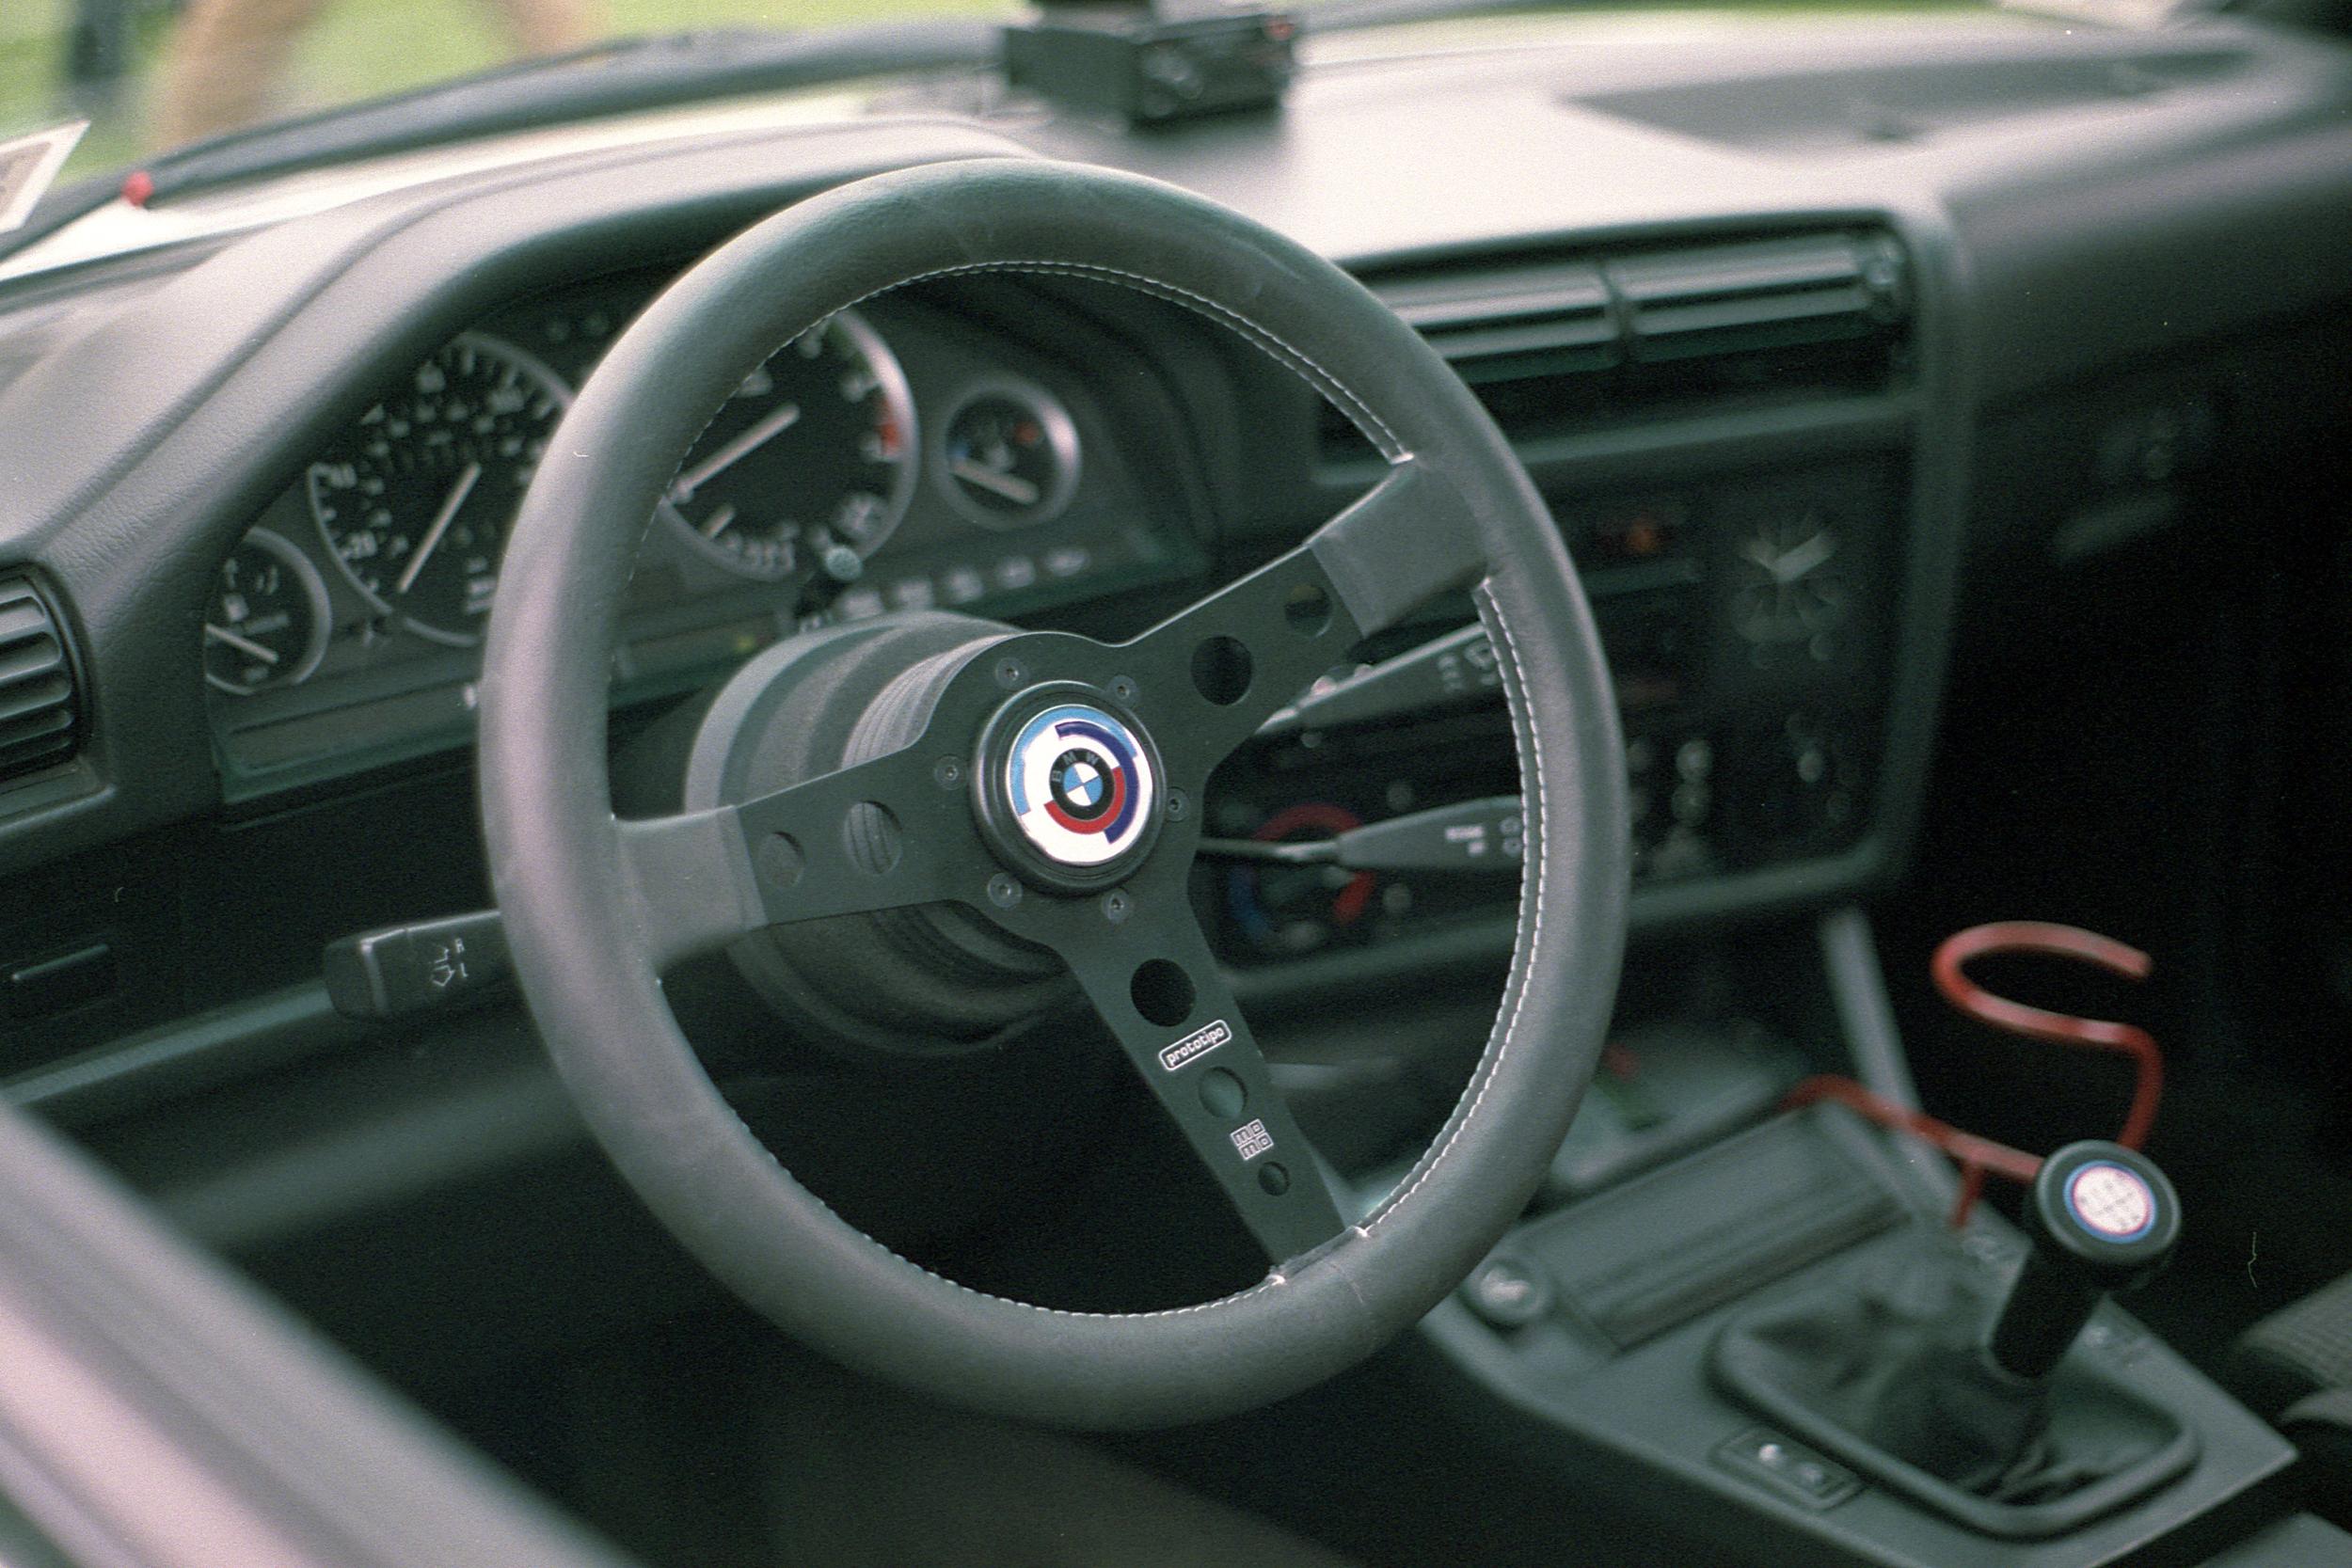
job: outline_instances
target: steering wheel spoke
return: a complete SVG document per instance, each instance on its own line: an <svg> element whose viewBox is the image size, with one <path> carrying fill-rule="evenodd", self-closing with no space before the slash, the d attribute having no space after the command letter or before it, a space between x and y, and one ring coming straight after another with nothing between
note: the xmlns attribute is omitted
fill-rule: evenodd
<svg viewBox="0 0 2352 1568"><path fill-rule="evenodd" d="M1483 568L1474 533L1457 492L1423 466L1408 459L1396 465L1383 481L1291 550L1114 651L1123 667L1142 678L1158 740L1177 776L1199 780L1373 633L1386 628L1438 593L1473 581Z"/></svg>
<svg viewBox="0 0 2352 1568"><path fill-rule="evenodd" d="M986 880L961 789L939 784L919 746L836 770L730 807L619 824L618 844L640 925L660 967L715 949L766 927L972 896Z"/></svg>
<svg viewBox="0 0 2352 1568"><path fill-rule="evenodd" d="M1168 877L1119 895L1123 902L1029 903L1001 919L1007 927L1060 953L1091 1005L1277 1268L1332 1241L1346 1227L1324 1177L1184 895L1182 877Z"/></svg>
<svg viewBox="0 0 2352 1568"><path fill-rule="evenodd" d="M1468 586L1484 575L1486 564L1477 520L1460 492L1439 473L1409 456L1394 464L1381 483L1310 535L1299 550L1312 556L1332 583L1359 640L1398 624L1413 610L1442 592Z"/></svg>

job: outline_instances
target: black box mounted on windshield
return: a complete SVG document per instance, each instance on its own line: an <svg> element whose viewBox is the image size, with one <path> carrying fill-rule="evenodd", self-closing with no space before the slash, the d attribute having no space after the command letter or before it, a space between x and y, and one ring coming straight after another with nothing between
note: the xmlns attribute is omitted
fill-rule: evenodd
<svg viewBox="0 0 2352 1568"><path fill-rule="evenodd" d="M1164 0L1157 4L1047 4L1032 21L1007 27L1004 36L1006 71L1010 84L1067 107L1118 117L1133 124L1163 124L1206 115L1267 107L1278 103L1294 72L1296 24L1287 14L1264 9L1185 7Z"/></svg>

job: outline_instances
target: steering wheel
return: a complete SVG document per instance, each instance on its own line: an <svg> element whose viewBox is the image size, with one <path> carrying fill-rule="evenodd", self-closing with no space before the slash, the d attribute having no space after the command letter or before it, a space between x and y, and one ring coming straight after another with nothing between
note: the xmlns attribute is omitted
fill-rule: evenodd
<svg viewBox="0 0 2352 1568"><path fill-rule="evenodd" d="M596 1139L653 1212L750 1306L839 1360L948 1400L1048 1423L1115 1428L1208 1418L1290 1394L1354 1364L1438 1304L1501 1238L1535 1188L1592 1072L1613 996L1629 879L1622 745L1597 631L1557 531L1523 469L1466 387L1414 332L1335 266L1235 213L1155 181L1010 157L935 165L861 180L789 207L695 263L630 325L585 383L549 446L510 536L480 685L480 788L493 881L526 998L555 1065ZM731 393L775 351L841 309L918 281L976 274L1038 274L1126 287L1190 309L1302 375L1358 424L1389 462L1387 477L1287 552L1126 643L972 623L967 637L930 641L866 706L842 767L712 807L647 820L615 819L606 759L607 681L620 604L643 535L685 453ZM1271 1261L1270 1273L1238 1294L1167 1311L1084 1314L988 1295L935 1275L856 1230L792 1178L715 1089L663 999L662 970L782 924L938 906L1062 961ZM1186 894L1210 770L1311 682L1435 594L1469 587L1497 651L1527 800L1520 914L1513 964L1491 1037L1459 1103L1419 1164L1360 1219L1336 1202L1219 971Z"/></svg>

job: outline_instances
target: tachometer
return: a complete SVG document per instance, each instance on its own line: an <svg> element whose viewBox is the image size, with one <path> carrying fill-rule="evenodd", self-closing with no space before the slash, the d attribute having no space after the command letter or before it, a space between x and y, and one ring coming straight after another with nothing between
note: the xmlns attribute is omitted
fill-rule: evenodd
<svg viewBox="0 0 2352 1568"><path fill-rule="evenodd" d="M570 400L570 389L553 371L516 346L485 335L468 332L451 342L417 370L407 385L367 412L338 447L310 469L308 486L311 508L336 559L353 583L376 610L423 637L460 645L477 641L494 594L506 533L551 432Z"/></svg>
<svg viewBox="0 0 2352 1568"><path fill-rule="evenodd" d="M884 341L862 318L845 309L781 349L745 381L688 453L661 511L693 546L732 571L767 580L787 578L836 545L866 558L887 538L906 511L915 474L914 410L904 373Z"/></svg>

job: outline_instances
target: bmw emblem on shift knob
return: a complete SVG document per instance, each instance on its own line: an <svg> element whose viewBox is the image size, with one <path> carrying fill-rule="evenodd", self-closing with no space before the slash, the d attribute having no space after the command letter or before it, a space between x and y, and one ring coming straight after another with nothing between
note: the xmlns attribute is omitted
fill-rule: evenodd
<svg viewBox="0 0 2352 1568"><path fill-rule="evenodd" d="M1021 725L1002 762L1005 799L1014 826L1028 845L1056 865L1081 869L1105 865L1141 842L1155 812L1159 785L1150 757L1136 733L1118 718L1091 704L1067 701L1043 709Z"/></svg>

